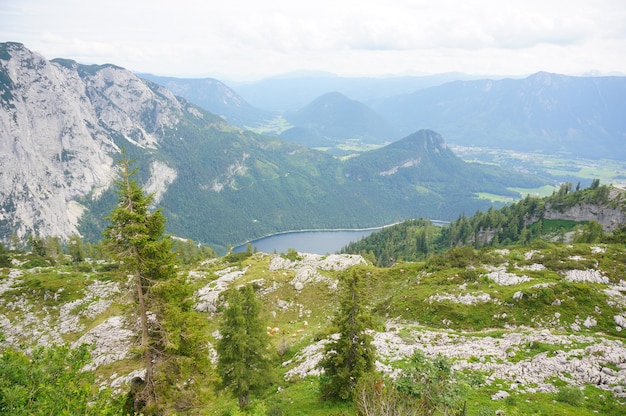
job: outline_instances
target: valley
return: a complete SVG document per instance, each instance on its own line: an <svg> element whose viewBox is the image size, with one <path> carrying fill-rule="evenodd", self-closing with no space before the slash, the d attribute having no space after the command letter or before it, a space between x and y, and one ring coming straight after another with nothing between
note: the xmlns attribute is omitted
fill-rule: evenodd
<svg viewBox="0 0 626 416"><path fill-rule="evenodd" d="M494 164L502 167L550 177L559 183L567 181L574 183L580 182L586 186L594 179L599 179L604 183L610 183L619 187L626 187L626 161L614 159L587 159L564 154L548 154L540 152L525 152L500 149L468 147L451 145L452 149L464 160L469 162L474 161L481 163ZM537 190L537 195L548 196L548 188Z"/></svg>

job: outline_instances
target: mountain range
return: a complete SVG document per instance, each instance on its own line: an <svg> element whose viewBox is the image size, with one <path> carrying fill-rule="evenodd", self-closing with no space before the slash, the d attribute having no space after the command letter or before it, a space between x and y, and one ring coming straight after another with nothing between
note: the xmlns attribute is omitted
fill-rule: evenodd
<svg viewBox="0 0 626 416"><path fill-rule="evenodd" d="M295 128L284 133L284 138L314 147L328 145L328 108L319 104L331 101L336 114L350 115L333 121L331 136L335 138L340 131L343 140L363 136L363 127L368 126L367 134L378 137L384 131L385 142L395 141L421 129L432 129L444 135L449 143L455 145L564 154L572 157L622 159L626 156L626 118L622 117L626 109L626 76L579 77L540 72L524 78L476 79L460 74L447 74L436 77L406 77L375 79L361 78L353 79L329 76L287 77L234 85L243 100L248 100L261 108L266 108L283 113ZM367 106L367 111L355 112L356 105ZM178 80L186 85L192 85L195 80ZM235 92L222 95L224 102ZM182 94L189 99L203 106L191 96Z"/></svg>
<svg viewBox="0 0 626 416"><path fill-rule="evenodd" d="M542 151L548 153L562 152L577 157L605 158L622 159L626 156L626 118L622 117L626 109L626 77L576 77L541 72L522 79L458 81L371 103L372 108L376 110L403 134L425 127L437 130L449 138L450 142L458 145L487 147L503 149Z"/></svg>
<svg viewBox="0 0 626 416"><path fill-rule="evenodd" d="M0 115L0 233L3 239L14 233L21 238L31 234L67 237L78 232L89 239L99 239L104 218L115 204L115 160L122 148L136 161L138 182L155 195L155 204L162 208L168 220L168 231L179 236L214 245L218 250L274 232L305 228L361 227L386 224L406 218L420 216L450 220L464 211L471 212L489 206L489 202L476 197L478 192L511 194L507 187L524 185L532 187L545 183L540 180L486 166L466 164L450 152L439 134L429 130L423 130L389 146L345 160L273 137L260 135L228 124L223 118L174 95L171 91L115 65L82 65L67 59L49 60L17 43L0 44L0 92L2 111ZM443 174L433 176L433 165Z"/></svg>

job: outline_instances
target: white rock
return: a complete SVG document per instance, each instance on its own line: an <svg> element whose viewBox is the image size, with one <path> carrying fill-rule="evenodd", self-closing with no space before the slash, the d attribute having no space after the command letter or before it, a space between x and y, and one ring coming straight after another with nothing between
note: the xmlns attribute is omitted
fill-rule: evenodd
<svg viewBox="0 0 626 416"><path fill-rule="evenodd" d="M625 317L621 315L615 315L614 318L614 322L618 325L623 328L626 327L626 317Z"/></svg>
<svg viewBox="0 0 626 416"><path fill-rule="evenodd" d="M511 395L507 392L502 390L499 390L499 391L491 396L491 399L494 400L499 400L504 399L510 396Z"/></svg>
<svg viewBox="0 0 626 416"><path fill-rule="evenodd" d="M195 308L197 311L214 313L217 309L217 302L221 293L225 290L237 279L245 274L249 268L239 270L235 267L231 267L214 273L220 276L219 278L195 292L196 298L196 304Z"/></svg>
<svg viewBox="0 0 626 416"><path fill-rule="evenodd" d="M588 316L583 323L583 326L587 328L591 328L592 327L597 326L597 322L593 317L589 316Z"/></svg>
<svg viewBox="0 0 626 416"><path fill-rule="evenodd" d="M602 275L599 271L591 269L586 270L567 270L565 273L565 279L572 282L585 282L607 284L611 283L607 277Z"/></svg>
<svg viewBox="0 0 626 416"><path fill-rule="evenodd" d="M508 286L517 285L531 280L528 276L524 275L520 276L506 271L506 265L502 265L497 267L489 266L485 267L489 270L487 277L499 285L504 286Z"/></svg>
<svg viewBox="0 0 626 416"><path fill-rule="evenodd" d="M450 294L438 294L432 295L425 300L430 303L437 302L450 301L454 303L469 305L480 303L485 303L491 301L490 295L486 293L470 294L460 294L456 295Z"/></svg>
<svg viewBox="0 0 626 416"><path fill-rule="evenodd" d="M120 316L114 316L109 318L99 325L89 331L77 340L73 345L75 347L82 344L94 345L94 349L91 354L92 356L92 364L88 365L88 370L93 370L99 366L109 364L124 359L127 355L130 349L132 342L136 335L134 331L129 330L125 326L124 318Z"/></svg>

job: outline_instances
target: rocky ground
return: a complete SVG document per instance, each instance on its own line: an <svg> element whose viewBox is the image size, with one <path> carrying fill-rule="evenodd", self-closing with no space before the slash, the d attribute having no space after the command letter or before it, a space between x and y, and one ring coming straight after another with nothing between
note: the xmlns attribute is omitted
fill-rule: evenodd
<svg viewBox="0 0 626 416"><path fill-rule="evenodd" d="M529 392L553 392L555 379L576 386L592 384L613 392L619 397L626 397L626 346L621 338L593 331L600 315L579 316L575 322L564 324L557 314L528 321L534 325L510 325L503 329L468 332L442 328L427 328L417 322L395 318L386 320L385 329L371 332L378 355L377 368L393 377L396 371L394 362L410 357L415 350L422 350L427 356L434 357L440 354L454 359L454 370L478 371L485 375L487 384L492 384L500 390L492 399L501 399L510 394ZM70 340L74 344L85 343L94 344L93 361L90 370L128 358L137 334L133 324L112 305L128 302L127 290L119 283L98 280L91 274L79 298L65 303L54 303L55 298L60 298L64 290L38 292L38 296L19 296L25 276L39 271L11 268L3 271L0 277L0 330L4 335L3 344L13 346L58 344ZM291 380L319 374L317 366L328 338L314 342L311 331L306 330L307 306L297 302L297 296L309 287L324 287L332 293L337 290L337 280L333 273L353 266L367 264L361 256L349 255L322 256L301 254L299 260L290 260L279 256L258 253L255 260L265 264L259 278L259 267L222 264L216 260L190 272L188 277L197 282L206 282L196 290L196 310L212 315L217 311L220 293L231 286L252 280L258 283L265 297L278 296L272 313L276 316L295 308L299 310L298 320L305 326L292 336L311 342L297 344L299 349L293 358L284 362L285 378ZM520 301L536 285L546 285L523 273L542 269L543 265L532 261L536 253L529 251L525 253L526 264L513 269L506 262L495 266L483 265L482 269L496 291L478 290L467 284L458 285L454 292L441 291L427 297L423 302L461 304L472 307L499 302L497 288L520 286L513 296L513 301ZM582 269L563 272L561 278L574 282L585 282L600 286L610 301L624 309L626 305L626 284L622 281L612 282L598 270ZM105 382L118 387L142 370L137 368L132 374L114 375ZM626 328L626 313L612 316L616 329ZM289 289L295 298L282 298L277 294ZM603 250L599 247L590 250Z"/></svg>

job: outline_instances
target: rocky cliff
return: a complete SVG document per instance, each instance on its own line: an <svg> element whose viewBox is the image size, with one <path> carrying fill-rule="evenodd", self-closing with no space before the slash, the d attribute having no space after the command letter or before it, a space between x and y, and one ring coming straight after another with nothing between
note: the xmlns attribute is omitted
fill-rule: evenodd
<svg viewBox="0 0 626 416"><path fill-rule="evenodd" d="M114 175L114 156L125 143L147 149L158 147L162 129L175 126L184 106L166 89L142 80L122 68L111 65L85 67L68 60L49 61L18 43L0 44L0 84L1 92L0 133L0 229L5 233L10 231L22 237L30 233L65 237L78 233L77 225L84 208L75 200L79 197L89 196L97 199L102 191L111 185ZM160 175L153 180L151 190L158 192L167 181ZM161 164L155 171L161 173L166 172L165 179L176 175Z"/></svg>
<svg viewBox="0 0 626 416"><path fill-rule="evenodd" d="M616 229L622 224L626 223L626 210L621 203L626 199L626 194L623 190L616 188L611 188L608 198L611 203L607 204L601 204L583 203L565 207L547 205L544 216L545 219L555 219L570 220L578 222L591 221L596 221L601 225L606 233Z"/></svg>

